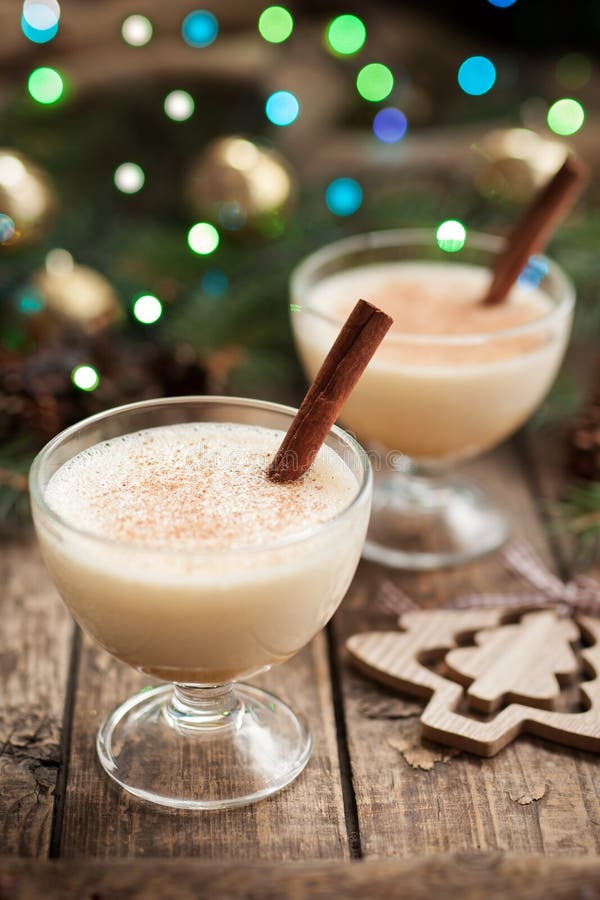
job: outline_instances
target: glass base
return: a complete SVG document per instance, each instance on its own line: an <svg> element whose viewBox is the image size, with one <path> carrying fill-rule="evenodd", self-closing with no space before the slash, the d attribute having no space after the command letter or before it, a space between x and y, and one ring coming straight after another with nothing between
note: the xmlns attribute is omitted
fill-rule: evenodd
<svg viewBox="0 0 600 900"><path fill-rule="evenodd" d="M387 472L376 479L371 520L363 554L364 558L392 567L410 570L432 570L466 563L499 548L508 538L509 524L506 513L494 504L485 492L466 478L456 475L416 475L412 473Z"/></svg>
<svg viewBox="0 0 600 900"><path fill-rule="evenodd" d="M290 784L305 767L310 756L312 741L307 725L283 702L269 693L253 686L240 684L209 687L190 685L166 685L144 691L128 699L105 720L98 732L97 749L101 764L109 775L123 788L141 799L173 808L205 810L242 806L270 796Z"/></svg>

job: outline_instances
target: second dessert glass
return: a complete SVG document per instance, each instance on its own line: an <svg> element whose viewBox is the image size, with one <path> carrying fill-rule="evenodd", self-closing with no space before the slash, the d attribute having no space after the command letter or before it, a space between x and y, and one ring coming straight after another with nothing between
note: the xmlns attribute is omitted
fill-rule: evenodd
<svg viewBox="0 0 600 900"><path fill-rule="evenodd" d="M44 499L51 476L74 456L101 442L144 429L190 422L223 422L287 430L297 410L270 403L236 398L192 397L149 401L113 409L90 418L62 432L43 449L34 462L30 476L33 516L43 555L62 598L85 631L112 655L141 671L170 683L146 689L125 701L101 724L96 743L101 764L112 778L135 796L163 805L191 809L211 809L245 805L285 788L302 770L310 757L311 739L307 725L282 700L255 686L237 683L290 658L326 624L342 600L358 564L369 517L372 479L368 457L354 439L336 427L330 431L325 444L344 461L357 480L355 497L335 517L306 531L248 549L190 550L111 540L72 526Z"/></svg>
<svg viewBox="0 0 600 900"><path fill-rule="evenodd" d="M540 404L556 376L569 337L575 290L559 265L544 257L537 257L537 285L549 302L548 313L519 327L474 334L404 334L392 330L385 338L343 410L340 422L368 446L376 474L372 516L364 553L367 558L399 568L427 570L466 562L499 547L506 539L510 527L505 514L477 484L451 470L455 463L481 454L514 432ZM360 268L417 261L435 267L461 264L490 270L505 243L496 236L471 233L460 252L449 254L438 247L433 231L401 229L358 235L324 247L301 262L291 276L291 318L296 344L307 375L313 377L341 326L341 319L326 314L312 301L316 290L323 292L327 278L356 269L358 274L345 282L353 292L349 300L372 299L361 283Z"/></svg>

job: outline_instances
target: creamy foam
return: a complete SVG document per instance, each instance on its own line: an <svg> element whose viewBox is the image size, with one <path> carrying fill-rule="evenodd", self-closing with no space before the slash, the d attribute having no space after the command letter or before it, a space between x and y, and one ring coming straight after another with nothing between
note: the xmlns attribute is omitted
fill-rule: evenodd
<svg viewBox="0 0 600 900"><path fill-rule="evenodd" d="M358 489L355 476L331 448L322 447L311 469L299 480L286 484L274 484L265 476L266 469L282 440L284 432L253 426L223 423L187 423L135 432L96 445L75 456L55 473L46 488L46 501L71 526L109 539L130 544L204 550L260 547L303 532L331 519L350 504Z"/></svg>
<svg viewBox="0 0 600 900"><path fill-rule="evenodd" d="M414 345L393 340L394 336L426 335L431 336L473 336L492 335L533 322L548 314L552 305L544 292L534 287L516 284L503 303L487 306L480 302L490 284L491 272L483 267L454 263L404 262L373 264L355 268L324 278L311 293L308 306L342 321L347 318L358 296L364 297L392 316L393 324L375 359L395 360L401 364L441 365L447 362L453 365L466 365L509 358L534 349L540 345L539 336L521 335L494 340L467 349L438 345Z"/></svg>

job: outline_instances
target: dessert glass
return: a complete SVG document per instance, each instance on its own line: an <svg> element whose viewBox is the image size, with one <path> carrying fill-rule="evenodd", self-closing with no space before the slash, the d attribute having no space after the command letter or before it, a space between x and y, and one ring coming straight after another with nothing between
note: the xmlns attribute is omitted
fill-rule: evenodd
<svg viewBox="0 0 600 900"><path fill-rule="evenodd" d="M557 374L570 333L574 296L572 284L557 264L544 257L536 257L537 287L546 294L549 312L526 324L497 331L461 335L388 333L343 409L340 422L368 447L375 473L372 517L363 556L399 568L427 570L466 562L501 546L510 530L506 514L475 482L452 472L453 464L482 454L516 430L540 404ZM398 229L354 236L324 247L303 260L291 275L291 321L297 348L308 377L313 377L341 326L341 319L327 315L310 301L316 288L325 291L324 279L365 266L402 262L476 266L491 270L504 241L492 235L470 233L461 251L452 253L441 251L431 230ZM370 299L356 277L349 300Z"/></svg>
<svg viewBox="0 0 600 900"><path fill-rule="evenodd" d="M36 457L30 475L33 517L43 556L62 598L84 630L112 655L137 669L170 683L145 689L123 702L101 725L96 741L101 765L114 780L137 797L167 806L192 809L226 808L251 803L284 788L303 770L310 756L311 738L306 724L281 700L258 687L237 683L291 657L327 623L344 596L359 560L370 513L372 476L367 454L353 438L334 426L325 441L356 477L356 493L349 505L330 520L295 535L251 549L193 551L114 541L73 527L44 500L47 483L59 467L79 453L100 442L144 429L187 422L229 422L287 430L297 410L276 404L237 398L190 397L149 401L113 409L80 422L55 437Z"/></svg>

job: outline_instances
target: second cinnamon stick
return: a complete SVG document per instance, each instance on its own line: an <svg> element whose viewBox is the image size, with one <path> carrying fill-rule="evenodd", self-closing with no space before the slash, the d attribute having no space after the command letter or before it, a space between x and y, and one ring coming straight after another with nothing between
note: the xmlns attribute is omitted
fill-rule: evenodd
<svg viewBox="0 0 600 900"><path fill-rule="evenodd" d="M588 177L588 169L585 164L570 154L560 169L534 199L507 238L505 251L497 258L491 285L483 302L490 305L502 302L526 265L531 255L544 249L554 230L570 208L579 194Z"/></svg>

